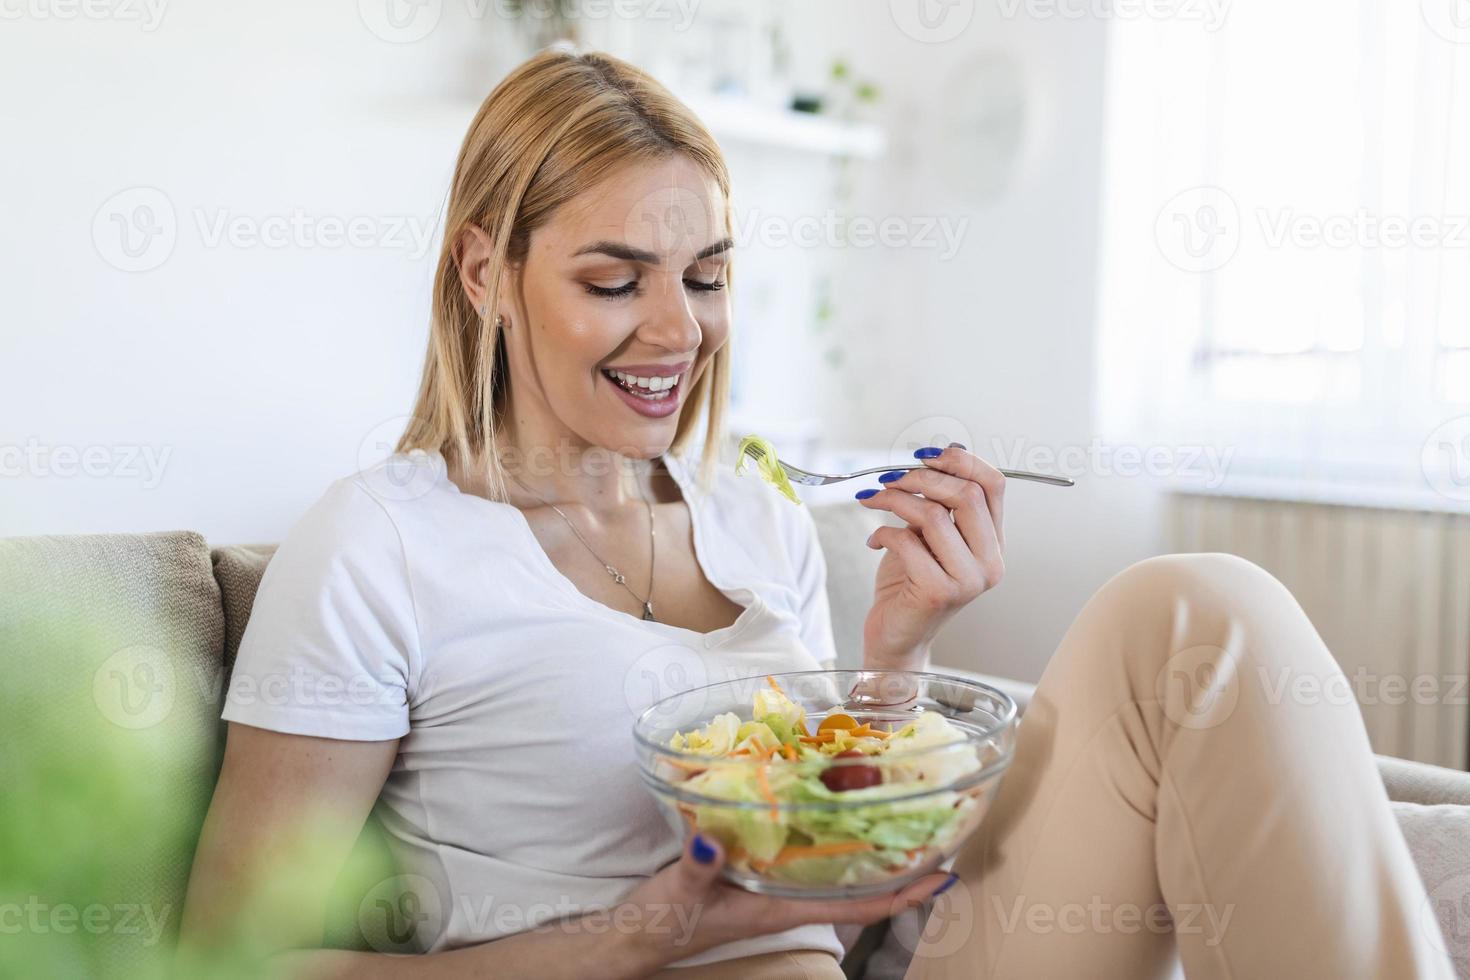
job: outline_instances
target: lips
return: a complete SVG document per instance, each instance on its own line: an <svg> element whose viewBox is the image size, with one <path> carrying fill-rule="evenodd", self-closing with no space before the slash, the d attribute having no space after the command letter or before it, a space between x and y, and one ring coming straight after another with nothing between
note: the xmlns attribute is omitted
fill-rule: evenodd
<svg viewBox="0 0 1470 980"><path fill-rule="evenodd" d="M601 375L623 402L644 417L664 418L678 410L688 365L631 365L624 367L602 369Z"/></svg>

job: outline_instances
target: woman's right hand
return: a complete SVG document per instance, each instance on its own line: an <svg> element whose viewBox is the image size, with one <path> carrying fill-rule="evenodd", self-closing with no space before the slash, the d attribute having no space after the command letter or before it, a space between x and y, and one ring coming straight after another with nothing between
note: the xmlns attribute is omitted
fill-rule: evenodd
<svg viewBox="0 0 1470 980"><path fill-rule="evenodd" d="M719 875L726 856L718 841L696 834L687 840L681 857L629 893L613 912L613 922L636 923L636 928L626 926L620 933L633 960L643 971L652 971L721 944L814 923L868 925L917 906L955 881L955 876L944 873L928 874L893 894L848 901L791 900L758 895L725 882Z"/></svg>

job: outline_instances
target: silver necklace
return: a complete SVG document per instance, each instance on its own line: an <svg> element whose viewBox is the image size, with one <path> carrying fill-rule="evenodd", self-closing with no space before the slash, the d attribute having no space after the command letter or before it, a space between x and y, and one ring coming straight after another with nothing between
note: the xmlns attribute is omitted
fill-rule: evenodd
<svg viewBox="0 0 1470 980"><path fill-rule="evenodd" d="M648 511L650 544L650 572L647 598L640 596L627 584L625 575L599 555L565 513L558 507L524 482L514 473L507 470L510 476L528 492L556 513L567 525L581 543L603 567L616 584L620 585L643 605L642 621L656 621L652 604L654 584L654 564L656 556L654 516L652 505L639 484L639 490Z"/></svg>

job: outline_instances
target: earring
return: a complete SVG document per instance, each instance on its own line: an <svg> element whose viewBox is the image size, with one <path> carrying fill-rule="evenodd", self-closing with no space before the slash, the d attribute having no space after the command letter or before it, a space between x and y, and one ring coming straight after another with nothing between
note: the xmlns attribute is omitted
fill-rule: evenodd
<svg viewBox="0 0 1470 980"><path fill-rule="evenodd" d="M482 319L488 318L489 312L489 303L488 299L482 305L479 310L480 315ZM495 325L498 329L502 329L506 326L503 316L497 313L495 319Z"/></svg>

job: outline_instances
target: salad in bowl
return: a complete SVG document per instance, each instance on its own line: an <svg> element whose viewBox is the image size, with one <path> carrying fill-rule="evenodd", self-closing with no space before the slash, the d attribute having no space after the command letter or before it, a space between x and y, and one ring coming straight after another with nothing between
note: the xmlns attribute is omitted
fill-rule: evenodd
<svg viewBox="0 0 1470 980"><path fill-rule="evenodd" d="M660 701L644 712L635 726L641 774L674 828L719 839L727 852L726 878L753 891L787 897L842 899L890 892L939 867L978 826L1014 751L1016 706L1007 695L987 685L938 674L903 671L809 671L748 678L691 690Z"/></svg>

